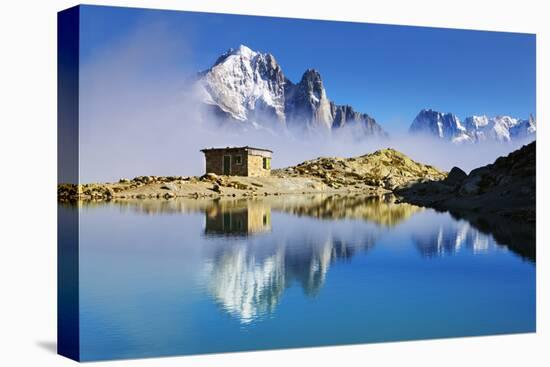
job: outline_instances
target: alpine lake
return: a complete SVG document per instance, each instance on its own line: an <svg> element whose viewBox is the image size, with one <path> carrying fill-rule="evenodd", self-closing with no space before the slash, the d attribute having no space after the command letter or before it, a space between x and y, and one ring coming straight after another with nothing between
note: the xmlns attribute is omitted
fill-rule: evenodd
<svg viewBox="0 0 550 367"><path fill-rule="evenodd" d="M507 233L493 225L484 225L452 214L397 202L393 196L369 197L358 195L283 195L252 198L122 200L101 203L59 204L59 221L70 221L78 217L78 285L80 356L84 361L366 343L531 332L535 331L535 287L534 226L505 226ZM60 236L61 246L72 236Z"/></svg>

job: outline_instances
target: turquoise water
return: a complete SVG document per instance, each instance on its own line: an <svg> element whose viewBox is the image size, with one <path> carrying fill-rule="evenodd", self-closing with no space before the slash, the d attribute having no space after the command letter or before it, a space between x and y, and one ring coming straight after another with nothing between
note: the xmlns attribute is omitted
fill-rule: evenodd
<svg viewBox="0 0 550 367"><path fill-rule="evenodd" d="M315 196L281 197L251 200L220 200L140 201L122 204L110 203L62 210L78 210L80 214L80 355L82 360L96 360L298 347L526 332L535 332L535 262L493 239L492 233L482 233L467 221L442 213L405 204L396 204L390 199Z"/></svg>

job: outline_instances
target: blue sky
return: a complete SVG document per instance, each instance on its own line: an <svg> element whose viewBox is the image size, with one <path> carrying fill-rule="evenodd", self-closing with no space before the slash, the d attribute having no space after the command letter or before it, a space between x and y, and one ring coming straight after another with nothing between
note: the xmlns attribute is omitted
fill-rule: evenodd
<svg viewBox="0 0 550 367"><path fill-rule="evenodd" d="M101 50L111 48L152 24L161 24L169 31L170 43L182 45L182 53L173 53L173 68L169 72L179 74L177 65L181 65L181 79L191 72L208 68L220 54L229 48L244 44L255 50L273 53L287 77L296 83L307 68L315 68L321 73L329 98L339 104L350 104L357 110L370 114L390 133L405 131L421 108L430 108L455 113L461 118L474 114L506 114L523 118L535 112L535 35L524 34L459 30L261 17L124 8L84 6L81 15L81 63L92 63L104 55ZM149 67L147 72L151 78L166 71L161 68Z"/></svg>

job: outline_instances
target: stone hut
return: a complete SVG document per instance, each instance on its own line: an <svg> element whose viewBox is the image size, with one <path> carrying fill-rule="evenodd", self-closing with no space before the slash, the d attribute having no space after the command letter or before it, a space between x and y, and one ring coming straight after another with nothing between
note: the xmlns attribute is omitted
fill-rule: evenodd
<svg viewBox="0 0 550 367"><path fill-rule="evenodd" d="M271 166L272 150L263 149L245 146L243 147L209 148L200 150L205 154L206 166L206 173L214 173L220 175L231 175L257 177L269 176L271 171Z"/></svg>

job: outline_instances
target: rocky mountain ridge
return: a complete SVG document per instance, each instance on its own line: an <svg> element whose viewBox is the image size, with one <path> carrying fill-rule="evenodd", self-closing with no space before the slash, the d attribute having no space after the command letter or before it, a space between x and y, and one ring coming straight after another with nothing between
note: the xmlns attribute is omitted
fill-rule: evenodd
<svg viewBox="0 0 550 367"><path fill-rule="evenodd" d="M421 134L456 143L477 143L489 141L496 142L509 142L514 140L532 137L534 140L536 131L536 121L531 114L527 120L515 118L509 116L501 115L493 117L489 117L485 115L466 117L463 122L454 113L444 113L430 109L423 109L418 114L410 126L409 131L412 134Z"/></svg>
<svg viewBox="0 0 550 367"><path fill-rule="evenodd" d="M381 126L369 114L356 112L350 105L337 105L329 99L319 72L313 69L306 70L298 83L294 83L287 78L273 55L254 51L242 44L236 49L230 49L216 60L212 67L198 74L198 84L202 100L219 117L246 127L276 129L286 129L298 131L329 133L342 128L354 128L364 136L387 136Z"/></svg>

